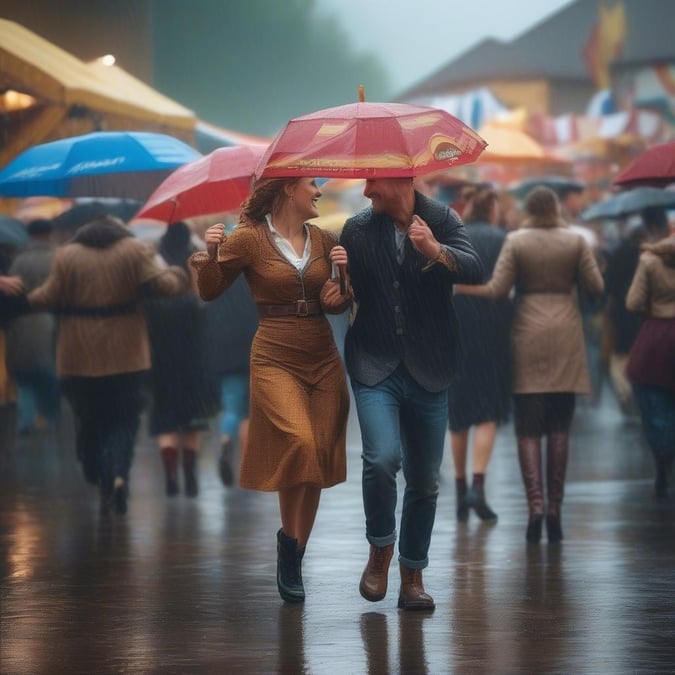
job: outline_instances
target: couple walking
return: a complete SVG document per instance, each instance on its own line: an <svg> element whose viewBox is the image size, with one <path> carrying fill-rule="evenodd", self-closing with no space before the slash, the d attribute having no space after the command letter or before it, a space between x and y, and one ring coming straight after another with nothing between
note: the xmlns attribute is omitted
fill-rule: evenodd
<svg viewBox="0 0 675 675"><path fill-rule="evenodd" d="M201 297L209 301L228 289L240 273L245 276L258 307L259 327L251 349L251 396L249 442L241 460L241 487L278 492L281 523L277 536L277 579L280 596L291 603L305 600L302 563L323 489L346 480L346 429L349 401L341 360L325 313L341 313L352 307L353 319L345 340L345 360L357 407L363 446L363 494L369 557L358 588L364 598L373 602L385 597L397 533L395 515L397 493L396 476L401 469L406 481L399 535L400 590L398 604L403 609L434 609L434 600L424 590L422 571L428 564L428 553L435 514L447 419L447 391L456 356L456 323L452 303L452 284L481 282L482 266L455 212L415 191L412 179L368 179L363 193L373 205L346 221L338 244L334 235L305 222L319 215L315 204L322 194L312 178L260 180L242 209L239 226L227 237L221 225L210 227L204 235L208 250L192 256ZM348 269L347 284L342 290L337 277Z"/></svg>

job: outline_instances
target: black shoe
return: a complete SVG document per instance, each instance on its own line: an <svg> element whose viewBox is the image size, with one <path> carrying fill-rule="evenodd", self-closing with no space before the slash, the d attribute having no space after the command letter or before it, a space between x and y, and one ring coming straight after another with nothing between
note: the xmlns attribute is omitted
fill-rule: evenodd
<svg viewBox="0 0 675 675"><path fill-rule="evenodd" d="M198 485L196 472L197 470L197 452L192 449L183 449L183 460L184 482L184 487L186 496L191 497L196 497L198 494Z"/></svg>
<svg viewBox="0 0 675 675"><path fill-rule="evenodd" d="M498 518L497 514L492 510L486 501L484 491L482 487L473 486L467 493L467 501L470 507L473 508L480 519L486 521L496 521Z"/></svg>
<svg viewBox="0 0 675 675"><path fill-rule="evenodd" d="M546 524L548 543L558 543L563 540L563 535L561 525L561 521L559 516L554 514L548 514L546 517Z"/></svg>
<svg viewBox="0 0 675 675"><path fill-rule="evenodd" d="M529 520L526 532L526 540L530 543L539 543L542 537L543 515L541 514L532 515Z"/></svg>
<svg viewBox="0 0 675 675"><path fill-rule="evenodd" d="M470 508L466 498L462 498L464 499L459 500L457 504L456 514L458 522L467 522L469 517L469 512Z"/></svg>
<svg viewBox="0 0 675 675"><path fill-rule="evenodd" d="M116 485L113 490L112 501L114 513L118 515L123 515L127 513L127 502L128 492L126 484L122 479L116 481Z"/></svg>
<svg viewBox="0 0 675 675"><path fill-rule="evenodd" d="M297 539L292 539L285 534L281 528L277 533L277 550L278 554L277 565L277 582L279 594L285 602L297 603L305 600L305 594L301 571L301 563L305 548L299 549Z"/></svg>
<svg viewBox="0 0 675 675"><path fill-rule="evenodd" d="M234 449L232 439L228 436L225 435L221 440L221 454L218 461L218 468L220 479L224 486L228 487L234 485L234 472L232 466L232 460Z"/></svg>

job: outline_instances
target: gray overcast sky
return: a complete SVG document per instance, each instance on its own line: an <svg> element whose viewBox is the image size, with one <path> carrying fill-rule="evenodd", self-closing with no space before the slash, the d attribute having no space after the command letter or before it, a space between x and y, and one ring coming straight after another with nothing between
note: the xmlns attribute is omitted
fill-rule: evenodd
<svg viewBox="0 0 675 675"><path fill-rule="evenodd" d="M373 51L388 69L394 90L400 91L429 75L485 37L511 40L572 2L571 0L316 0L321 15L333 15L338 18L356 48L363 51Z"/></svg>

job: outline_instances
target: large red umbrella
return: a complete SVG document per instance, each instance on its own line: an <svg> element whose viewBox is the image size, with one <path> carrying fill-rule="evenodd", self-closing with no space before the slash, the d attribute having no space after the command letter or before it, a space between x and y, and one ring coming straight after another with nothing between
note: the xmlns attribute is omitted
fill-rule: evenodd
<svg viewBox="0 0 675 675"><path fill-rule="evenodd" d="M487 144L475 131L447 112L439 109L398 103L359 102L322 110L290 120L272 142L256 171L257 176L265 178L305 176L347 178L369 178L412 177L446 169L475 161Z"/></svg>
<svg viewBox="0 0 675 675"><path fill-rule="evenodd" d="M633 160L613 181L617 185L623 187L646 186L663 187L675 182L675 141L654 146L646 150Z"/></svg>
<svg viewBox="0 0 675 675"><path fill-rule="evenodd" d="M256 166L266 150L267 145L242 145L238 146L219 148L201 158L177 169L160 184L135 217L159 220L168 223L196 216L219 213L236 210L249 195Z"/></svg>

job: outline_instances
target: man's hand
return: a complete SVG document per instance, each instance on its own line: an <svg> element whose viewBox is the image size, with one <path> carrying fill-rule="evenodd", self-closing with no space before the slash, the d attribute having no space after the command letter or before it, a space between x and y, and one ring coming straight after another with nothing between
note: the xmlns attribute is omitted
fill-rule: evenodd
<svg viewBox="0 0 675 675"><path fill-rule="evenodd" d="M414 214L412 222L408 229L408 236L415 249L430 260L435 260L441 254L441 245L435 238L425 221L417 215Z"/></svg>

